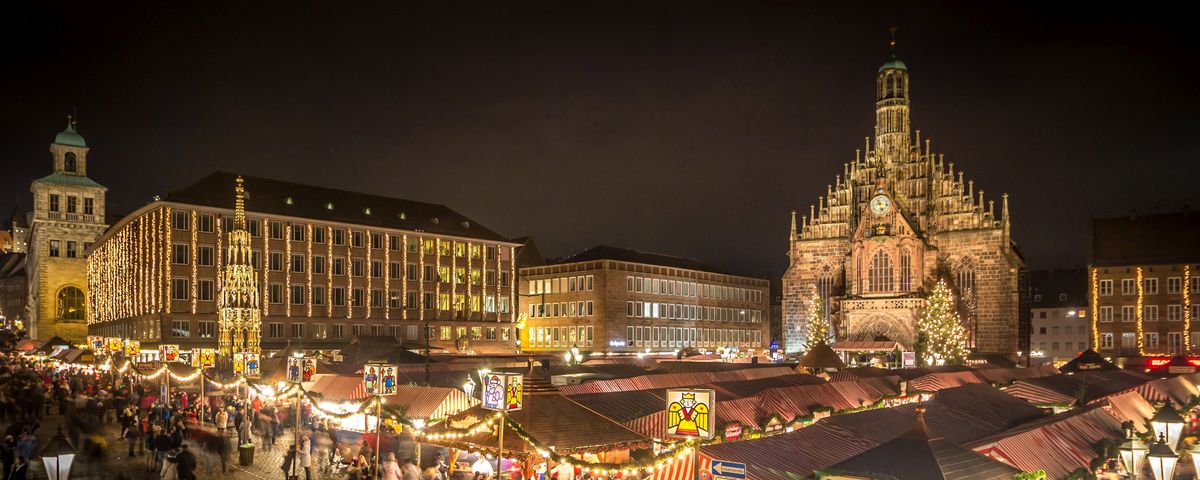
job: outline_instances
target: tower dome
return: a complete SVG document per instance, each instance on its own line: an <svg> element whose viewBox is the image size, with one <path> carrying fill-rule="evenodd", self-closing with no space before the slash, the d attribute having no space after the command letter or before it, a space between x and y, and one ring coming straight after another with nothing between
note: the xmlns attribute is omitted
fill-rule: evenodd
<svg viewBox="0 0 1200 480"><path fill-rule="evenodd" d="M86 147L85 139L77 132L74 119L68 116L68 123L66 129L56 135L54 142L56 144L78 147Z"/></svg>
<svg viewBox="0 0 1200 480"><path fill-rule="evenodd" d="M882 72L886 70L907 70L905 63L893 55L891 59L884 64L879 68L879 72Z"/></svg>

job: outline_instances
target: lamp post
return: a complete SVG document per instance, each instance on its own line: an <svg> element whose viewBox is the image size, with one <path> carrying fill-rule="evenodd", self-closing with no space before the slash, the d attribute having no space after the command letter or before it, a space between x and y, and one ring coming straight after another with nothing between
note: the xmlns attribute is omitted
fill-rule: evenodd
<svg viewBox="0 0 1200 480"><path fill-rule="evenodd" d="M47 474L50 480L65 480L69 478L70 471L75 455L75 449L63 435L61 426L59 426L56 433L41 452L40 455Z"/></svg>
<svg viewBox="0 0 1200 480"><path fill-rule="evenodd" d="M1135 431L1132 427L1127 430L1127 438L1118 448L1119 455L1129 478L1136 479L1141 466L1146 457L1148 452L1148 448L1144 442L1137 436Z"/></svg>
<svg viewBox="0 0 1200 480"><path fill-rule="evenodd" d="M1167 445L1173 447L1178 444L1185 422L1182 416L1168 403L1161 407L1151 420L1151 425L1155 435L1164 438Z"/></svg>
<svg viewBox="0 0 1200 480"><path fill-rule="evenodd" d="M1149 449L1148 460L1152 470L1157 480L1173 480L1175 468L1178 460L1178 456L1172 447L1166 443L1165 437L1160 436L1158 441L1151 445Z"/></svg>

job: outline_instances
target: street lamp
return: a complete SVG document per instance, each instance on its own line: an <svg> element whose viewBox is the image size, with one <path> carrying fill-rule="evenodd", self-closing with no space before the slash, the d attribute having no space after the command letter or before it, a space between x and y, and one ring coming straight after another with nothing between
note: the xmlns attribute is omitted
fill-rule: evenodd
<svg viewBox="0 0 1200 480"><path fill-rule="evenodd" d="M1132 427L1128 429L1126 441L1119 446L1118 450L1126 471L1130 478L1136 478L1142 464L1146 457L1148 452L1148 448L1145 443L1136 434L1135 430Z"/></svg>
<svg viewBox="0 0 1200 480"><path fill-rule="evenodd" d="M66 480L69 476L70 471L75 455L75 449L63 435L61 426L59 426L55 435L41 452L40 456L48 476L50 480Z"/></svg>
<svg viewBox="0 0 1200 480"><path fill-rule="evenodd" d="M1151 445L1149 449L1148 459L1152 470L1157 480L1172 480L1174 477L1174 472L1178 457L1174 450L1166 443L1165 437L1160 436L1158 441Z"/></svg>
<svg viewBox="0 0 1200 480"><path fill-rule="evenodd" d="M468 379L462 386L465 394L469 397L473 397L473 392L476 385L472 378L468 374Z"/></svg>
<svg viewBox="0 0 1200 480"><path fill-rule="evenodd" d="M1166 444L1173 447L1178 444L1185 422L1181 415L1168 402L1159 410L1151 420L1151 425L1156 436L1165 437Z"/></svg>

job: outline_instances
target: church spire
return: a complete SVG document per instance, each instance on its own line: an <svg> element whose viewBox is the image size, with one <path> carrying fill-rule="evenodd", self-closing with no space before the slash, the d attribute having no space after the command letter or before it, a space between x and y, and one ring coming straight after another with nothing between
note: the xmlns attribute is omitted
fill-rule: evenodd
<svg viewBox="0 0 1200 480"><path fill-rule="evenodd" d="M791 212L790 217L791 223L790 227L789 240L795 242L798 238L796 216L796 211L794 208Z"/></svg>
<svg viewBox="0 0 1200 480"><path fill-rule="evenodd" d="M904 161L903 156L909 152L911 140L910 132L908 74L906 65L897 58L895 51L895 34L897 29L893 27L889 44L890 54L889 60L879 68L877 79L877 96L875 134L875 161L885 166Z"/></svg>
<svg viewBox="0 0 1200 480"><path fill-rule="evenodd" d="M243 178L239 175L236 180L235 193L235 209L234 228L239 230L244 229L246 224L245 219L244 196L245 192L243 184Z"/></svg>

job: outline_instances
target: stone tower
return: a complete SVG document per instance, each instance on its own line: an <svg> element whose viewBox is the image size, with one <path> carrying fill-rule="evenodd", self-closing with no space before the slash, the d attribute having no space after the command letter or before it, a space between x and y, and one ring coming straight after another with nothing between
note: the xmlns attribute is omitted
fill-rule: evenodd
<svg viewBox="0 0 1200 480"><path fill-rule="evenodd" d="M877 71L874 134L829 186L798 224L793 211L789 233L789 267L783 278L783 337L787 352L805 350L805 311L813 290L820 293L835 331L835 345L856 348L877 340L893 340L911 351L918 337L916 322L924 310L926 292L940 279L947 279L959 300L960 314L970 337L969 343L978 353L1012 355L1018 350L1018 328L1022 323L1018 281L1025 264L1011 242L1007 195L1002 196L999 215L991 201L938 153L933 152L931 142L910 128L910 75L906 65L894 53Z"/></svg>
<svg viewBox="0 0 1200 480"><path fill-rule="evenodd" d="M236 179L235 195L236 193L234 226L228 235L228 247L225 267L223 272L219 300L219 354L226 358L232 358L232 354L244 352L260 353L261 329L261 313L257 274L252 264L251 233L247 230L245 214L245 192L241 176Z"/></svg>
<svg viewBox="0 0 1200 480"><path fill-rule="evenodd" d="M30 214L30 224L27 264L29 285L29 334L32 338L46 339L57 335L69 340L85 341L87 334L87 264L84 253L105 230L105 195L107 189L87 176L89 150L73 119L68 117L66 129L58 134L50 145L53 173L32 182L33 210Z"/></svg>

